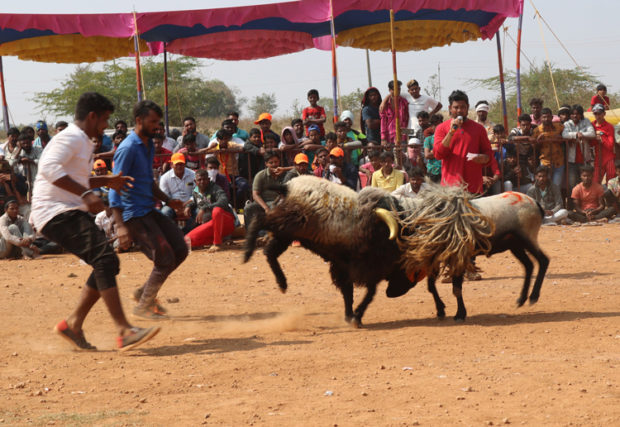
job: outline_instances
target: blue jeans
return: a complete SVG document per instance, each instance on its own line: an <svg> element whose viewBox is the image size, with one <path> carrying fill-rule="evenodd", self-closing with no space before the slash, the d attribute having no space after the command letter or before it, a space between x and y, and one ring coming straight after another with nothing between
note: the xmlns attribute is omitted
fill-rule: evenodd
<svg viewBox="0 0 620 427"><path fill-rule="evenodd" d="M564 179L565 165L557 167L552 167L552 182L558 186L561 190Z"/></svg>

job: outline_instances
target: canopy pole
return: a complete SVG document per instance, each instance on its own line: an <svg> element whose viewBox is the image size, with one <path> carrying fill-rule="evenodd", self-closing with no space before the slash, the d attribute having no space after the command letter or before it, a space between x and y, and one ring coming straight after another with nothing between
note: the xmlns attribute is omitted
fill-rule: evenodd
<svg viewBox="0 0 620 427"><path fill-rule="evenodd" d="M498 55L498 59L500 82L501 93L503 113L503 118L504 128L508 131L508 125L507 110L505 88L504 77L502 59L500 39L499 29L496 33L497 49Z"/></svg>
<svg viewBox="0 0 620 427"><path fill-rule="evenodd" d="M143 92L141 75L140 56L139 48L138 33L137 20L135 11L133 12L134 22L134 46L135 54L136 70L137 98L140 103L143 99Z"/></svg>
<svg viewBox="0 0 620 427"><path fill-rule="evenodd" d="M336 48L336 39L334 18L333 11L333 2L334 1L330 0L330 18L331 41L332 63L332 80L333 102L333 121L335 124L338 120L339 115L338 104L337 77L337 71Z"/></svg>
<svg viewBox="0 0 620 427"><path fill-rule="evenodd" d="M517 114L519 117L522 113L521 85L520 76L520 69L521 47L522 26L523 16L522 11L519 17L518 25L517 42L516 70L517 99Z"/></svg>
<svg viewBox="0 0 620 427"><path fill-rule="evenodd" d="M165 125L166 135L169 135L169 117L168 82L167 58L167 45L165 41L163 44L164 70L164 109Z"/></svg>
<svg viewBox="0 0 620 427"><path fill-rule="evenodd" d="M8 107L6 97L4 79L2 56L0 56L0 84L2 99L2 103L3 117L4 129L7 133L9 129L9 122Z"/></svg>
<svg viewBox="0 0 620 427"><path fill-rule="evenodd" d="M369 54L369 50L367 48L366 51L366 63L367 67L368 83L368 87L372 87L372 80L371 71Z"/></svg>
<svg viewBox="0 0 620 427"><path fill-rule="evenodd" d="M393 84L394 90L393 103L395 114L395 129L396 135L395 142L400 149L401 141L401 131L400 127L399 106L399 102L400 88L398 84L396 58L394 31L394 13L393 9L390 9L390 25L391 47L392 56L393 76Z"/></svg>

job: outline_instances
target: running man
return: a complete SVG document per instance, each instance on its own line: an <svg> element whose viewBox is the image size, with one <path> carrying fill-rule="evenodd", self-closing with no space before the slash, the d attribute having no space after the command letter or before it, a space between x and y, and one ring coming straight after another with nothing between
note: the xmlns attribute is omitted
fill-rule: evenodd
<svg viewBox="0 0 620 427"><path fill-rule="evenodd" d="M68 317L57 324L53 330L79 350L97 350L85 338L82 327L86 316L97 301L102 298L113 319L118 332L117 345L121 352L145 343L159 332L160 327L144 328L134 327L127 321L121 305L115 276L119 273L119 261L111 245L107 242L105 234L95 224L93 214L103 211L104 205L101 199L93 193L93 188L106 186L120 191L131 186L132 178L121 175L90 176L94 159L92 138L102 134L108 123L109 116L114 110L113 104L106 98L98 93L88 92L81 95L76 106L75 121L50 141L41 157L34 187L30 219L34 226L46 236L93 267L93 271L88 279L75 309Z"/></svg>
<svg viewBox="0 0 620 427"><path fill-rule="evenodd" d="M154 197L160 200L179 213L183 208L183 203L179 200L169 198L159 187L154 180L153 171L154 147L152 138L157 136L160 121L163 115L161 108L152 101L146 100L136 104L133 111L135 124L134 131L121 142L114 155L114 174L130 176L134 178L133 187L121 193L114 189L109 192L109 199L117 228L117 234L120 249L128 249L133 241L139 246L141 251L154 263L153 269L145 284L134 292L134 298L139 302L133 312L134 316L151 320L166 319L165 310L156 300L157 294L167 277L184 261L188 254L188 248L181 230L173 220L160 213L155 207Z"/></svg>

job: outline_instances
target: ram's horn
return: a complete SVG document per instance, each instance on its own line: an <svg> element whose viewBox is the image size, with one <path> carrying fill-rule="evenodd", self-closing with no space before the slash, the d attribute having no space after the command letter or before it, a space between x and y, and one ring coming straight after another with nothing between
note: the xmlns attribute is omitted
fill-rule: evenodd
<svg viewBox="0 0 620 427"><path fill-rule="evenodd" d="M375 212L380 219L387 225L390 231L389 239L394 240L398 233L398 225L396 220L390 211L383 208L375 208Z"/></svg>

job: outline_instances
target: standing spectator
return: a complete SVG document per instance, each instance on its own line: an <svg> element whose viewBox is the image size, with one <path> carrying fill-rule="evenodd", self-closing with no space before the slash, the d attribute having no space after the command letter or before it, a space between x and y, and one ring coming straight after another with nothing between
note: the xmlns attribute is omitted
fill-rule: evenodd
<svg viewBox="0 0 620 427"><path fill-rule="evenodd" d="M162 139L164 148L172 153L176 152L176 149L179 144L175 139L166 134L166 129L163 121L161 121L157 130L158 135Z"/></svg>
<svg viewBox="0 0 620 427"><path fill-rule="evenodd" d="M564 124L565 126L566 122L570 120L571 112L571 106L567 104L563 104L558 111L558 114L557 114L560 119L560 123Z"/></svg>
<svg viewBox="0 0 620 427"><path fill-rule="evenodd" d="M65 121L58 121L55 125L55 134L57 134L68 127L68 123Z"/></svg>
<svg viewBox="0 0 620 427"><path fill-rule="evenodd" d="M607 190L605 193L605 199L607 206L615 207L616 213L620 213L620 160L615 160L616 177L611 179L607 183Z"/></svg>
<svg viewBox="0 0 620 427"><path fill-rule="evenodd" d="M196 145L196 135L190 133L183 137L183 147L178 150L175 154L180 153L184 154L185 160L185 166L193 171L197 171L200 167L201 155Z"/></svg>
<svg viewBox="0 0 620 427"><path fill-rule="evenodd" d="M235 219L226 194L222 188L210 181L209 176L206 170L199 170L196 174L196 186L193 190L192 197L189 204L185 208L185 215L190 216L195 210L196 222L197 226L187 234L192 248L210 245L209 252L215 252L221 249L223 238L233 233L235 226Z"/></svg>
<svg viewBox="0 0 620 427"><path fill-rule="evenodd" d="M541 124L541 111L543 107L543 99L534 97L530 99L529 103L530 109L531 124L535 127Z"/></svg>
<svg viewBox="0 0 620 427"><path fill-rule="evenodd" d="M239 113L235 111L231 111L227 113L227 120L230 120L232 123L232 130L234 138L238 138L244 141L244 142L248 140L249 136L248 132L238 127L239 121Z"/></svg>
<svg viewBox="0 0 620 427"><path fill-rule="evenodd" d="M207 135L197 132L196 127L196 122L195 118L189 116L183 119L183 130L181 135L177 139L178 146L174 148L175 152L183 148L183 137L188 134L192 134L196 136L195 137L196 145L198 149L202 149L208 147L210 141Z"/></svg>
<svg viewBox="0 0 620 427"><path fill-rule="evenodd" d="M324 124L326 121L326 114L324 108L318 105L319 93L317 89L310 89L307 94L307 98L310 105L302 110L302 117L303 123L306 128L306 134L308 134L308 128L312 125L318 125L322 138L325 134Z"/></svg>
<svg viewBox="0 0 620 427"><path fill-rule="evenodd" d="M417 132L420 128L417 117L418 113L422 111L426 112L431 116L439 112L443 105L438 101L428 96L420 94L421 89L418 83L414 78L407 83L408 92L402 95L407 100L408 104L409 121L401 124L403 128L407 122L407 127Z"/></svg>
<svg viewBox="0 0 620 427"><path fill-rule="evenodd" d="M528 164L528 159L533 156L534 152L532 145L536 142L532 135L533 135L532 120L530 114L523 114L518 117L519 126L511 130L508 139L509 142L515 145L517 156L518 164L523 167Z"/></svg>
<svg viewBox="0 0 620 427"><path fill-rule="evenodd" d="M126 135L128 131L128 127L127 123L123 120L118 120L114 123L114 127L115 131L120 132L121 132Z"/></svg>
<svg viewBox="0 0 620 427"><path fill-rule="evenodd" d="M600 183L593 181L594 169L591 165L585 165L581 166L581 183L574 187L571 196L573 203L573 210L568 214L571 220L583 223L596 221L607 222L607 219L615 213L615 208L611 207L605 208L603 201L604 189Z"/></svg>
<svg viewBox="0 0 620 427"><path fill-rule="evenodd" d="M242 207L250 197L250 186L247 180L240 176L239 171L239 159L238 155L243 151L243 145L235 141L231 141L232 133L221 128L216 134L216 141L212 141L207 150L203 150L209 155L214 155L218 160L220 164L220 172L226 177L233 187L233 204L235 208Z"/></svg>
<svg viewBox="0 0 620 427"><path fill-rule="evenodd" d="M541 111L541 124L534 129L533 136L536 140L539 146L539 150L540 154L539 158L541 164L550 168L552 180L558 187L561 187L564 175L565 164L564 163L564 156L562 134L564 127L560 122L553 122L553 116L550 108L543 108Z"/></svg>
<svg viewBox="0 0 620 427"><path fill-rule="evenodd" d="M32 191L34 182L37 174L39 160L41 156L42 149L38 147L33 147L33 139L28 133L21 133L18 138L18 142L20 150L18 153L13 165L16 173L24 177L28 183L29 191Z"/></svg>
<svg viewBox="0 0 620 427"><path fill-rule="evenodd" d="M492 121L488 120L488 114L490 107L487 100L482 100L477 102L475 106L476 118L476 122L482 125L485 129L490 140L493 133L493 128L495 125Z"/></svg>
<svg viewBox="0 0 620 427"><path fill-rule="evenodd" d="M43 120L39 120L35 125L36 132L38 137L34 140L33 146L41 149L44 149L49 142L51 138L49 134L48 129L47 123Z"/></svg>
<svg viewBox="0 0 620 427"><path fill-rule="evenodd" d="M379 143L381 140L381 119L379 110L382 100L380 93L376 87L370 87L365 92L361 102L362 105L360 125L361 132L366 135L368 141Z"/></svg>
<svg viewBox="0 0 620 427"><path fill-rule="evenodd" d="M305 142L308 138L305 133L304 130L303 120L299 118L296 118L291 121L291 127L293 127L296 136L298 141L303 142Z"/></svg>
<svg viewBox="0 0 620 427"><path fill-rule="evenodd" d="M393 167L394 160L394 156L392 152L386 151L380 154L381 168L373 173L371 182L371 186L381 188L389 192L393 192L399 187L404 184L404 173L401 171Z"/></svg>
<svg viewBox="0 0 620 427"><path fill-rule="evenodd" d="M249 133L249 137L244 145L243 152L239 154L239 175L246 179L248 182L252 182L255 175L265 167L263 158L265 150L261 141L261 135L260 130L256 128L252 128Z"/></svg>
<svg viewBox="0 0 620 427"><path fill-rule="evenodd" d="M90 139L99 135L107 126L109 116L114 110L113 104L100 94L90 92L81 95L76 106L75 121L51 141L42 156L33 195L31 221L37 231L79 257L94 269L82 289L78 304L71 314L55 326L54 331L80 350L96 350L84 337L83 323L91 309L100 298L104 301L118 332L117 343L119 350L123 351L145 343L159 332L160 327L144 328L133 327L127 320L123 311L115 277L119 271L119 260L103 232L95 225L91 214L96 214L104 209L102 201L89 188L108 186L120 192L132 178L116 175L91 177L93 145Z"/></svg>
<svg viewBox="0 0 620 427"><path fill-rule="evenodd" d="M594 179L596 182L601 183L604 175L607 181L616 176L614 164L616 148L615 133L613 125L605 120L605 108L600 104L596 104L592 109L595 119L592 123L598 140L592 142L595 146L595 157L594 166L595 164Z"/></svg>
<svg viewBox="0 0 620 427"><path fill-rule="evenodd" d="M11 199L6 202L4 206L5 213L0 217L0 259L24 258L29 259L38 256L39 252L38 246L34 246L35 234L27 221L19 213L19 205L16 199Z"/></svg>
<svg viewBox="0 0 620 427"><path fill-rule="evenodd" d="M11 159L17 158L17 155L20 151L18 143L20 132L16 127L10 127L7 133L7 139L0 147L0 156L2 156L2 159L7 160L13 168L13 162L11 162Z"/></svg>
<svg viewBox="0 0 620 427"><path fill-rule="evenodd" d="M602 104L605 110L610 110L610 100L607 94L607 87L603 84L598 84L596 88L596 93L591 99L590 106L589 110L593 111L593 107L597 104Z"/></svg>
<svg viewBox="0 0 620 427"><path fill-rule="evenodd" d="M397 81L398 86L395 91L393 80L388 83L389 94L382 102L380 107L381 127L381 144L385 146L387 145L396 144L396 142L403 143L406 139L406 135L401 135L402 141L395 141L396 135L396 121L397 113L394 109L393 100L396 93L400 93L401 82ZM398 98L398 108L399 126L403 127L409 120L408 102L405 98L399 95Z"/></svg>
<svg viewBox="0 0 620 427"><path fill-rule="evenodd" d="M153 320L166 318L165 311L157 301L157 294L168 276L184 261L188 254L188 250L183 234L175 222L155 209L155 197L179 213L183 207L182 201L168 197L155 183L153 175L153 165L154 147L151 139L156 132L163 114L161 108L152 101L145 100L136 104L133 111L135 123L134 131L121 143L114 156L114 174L122 173L134 177L133 187L122 193L113 189L109 192L110 204L113 210L120 250L127 250L133 240L144 254L153 261L153 269L144 285L134 292L134 298L139 301L133 312L135 316Z"/></svg>
<svg viewBox="0 0 620 427"><path fill-rule="evenodd" d="M323 177L328 167L329 155L329 151L323 147L317 150L315 160L315 164L313 164L313 174L318 177Z"/></svg>
<svg viewBox="0 0 620 427"><path fill-rule="evenodd" d="M347 132L347 136L352 140L357 140L361 141L365 144L366 136L359 131L352 128L353 125L354 115L350 110L344 110L340 115L340 121L346 125Z"/></svg>
<svg viewBox="0 0 620 427"><path fill-rule="evenodd" d="M284 176L280 169L280 158L276 151L267 151L264 156L264 160L266 167L255 176L252 189L254 202L247 205L244 210L244 215L246 230L250 225L254 216L261 211L268 212L272 207L279 194L279 193L272 189L273 185L278 185L282 183Z"/></svg>
<svg viewBox="0 0 620 427"><path fill-rule="evenodd" d="M449 107L452 120L448 120L437 126L435 133L435 141L434 148L435 158L442 161L442 168L441 172L443 185L460 185L464 183L470 193L481 194L483 190L482 168L491 164L491 159L493 155L489 140L484 127L472 120L467 119L469 104L467 95L459 90L454 90L449 97Z"/></svg>
<svg viewBox="0 0 620 427"><path fill-rule="evenodd" d="M195 182L195 172L186 167L186 160L183 153L179 152L173 154L171 159L172 167L169 171L163 174L160 179L159 187L164 194L171 200L178 200L182 202L184 207L188 205L191 201ZM165 204L161 209L162 214L174 220L177 216L175 209ZM192 229L194 224L194 215L187 215L188 219L184 227L184 231L188 231ZM186 136L192 137L191 134Z"/></svg>
<svg viewBox="0 0 620 427"><path fill-rule="evenodd" d="M567 210L563 208L562 198L560 188L549 179L549 169L545 166L539 166L536 172L535 184L527 191L527 195L531 197L539 203L544 211L544 215L543 224L556 224L567 218L569 214Z"/></svg>
<svg viewBox="0 0 620 427"><path fill-rule="evenodd" d="M424 181L425 176L424 169L418 166L414 166L406 170L409 178L409 182L403 184L396 189L392 192L392 196L399 198L415 198L421 190L425 189L427 185Z"/></svg>
<svg viewBox="0 0 620 427"><path fill-rule="evenodd" d="M161 133L157 133L153 138L154 150L154 155L153 164L154 174L157 180L165 173L169 170L171 166L170 164L171 160L172 152L167 149L163 147L163 141Z"/></svg>
<svg viewBox="0 0 620 427"><path fill-rule="evenodd" d="M259 125L261 134L261 142L266 143L266 135L272 135L276 143L276 147L280 140L278 134L271 130L272 118L271 114L267 113L261 113L256 121L254 121L254 124Z"/></svg>
<svg viewBox="0 0 620 427"><path fill-rule="evenodd" d="M562 133L562 137L567 140L567 157L569 170L568 173L568 189L570 192L579 181L579 164L591 161L589 142L587 141L596 138L595 130L590 121L584 117L584 109L579 105L573 105L570 110L570 119L564 123L564 129Z"/></svg>
<svg viewBox="0 0 620 427"><path fill-rule="evenodd" d="M437 126L443 122L443 117L438 114L434 114L430 120L430 128L424 133L429 133L429 135L425 137L423 146L424 148L424 156L427 161L426 168L430 180L435 183L440 183L441 179L441 161L435 157L434 144L434 136Z"/></svg>

